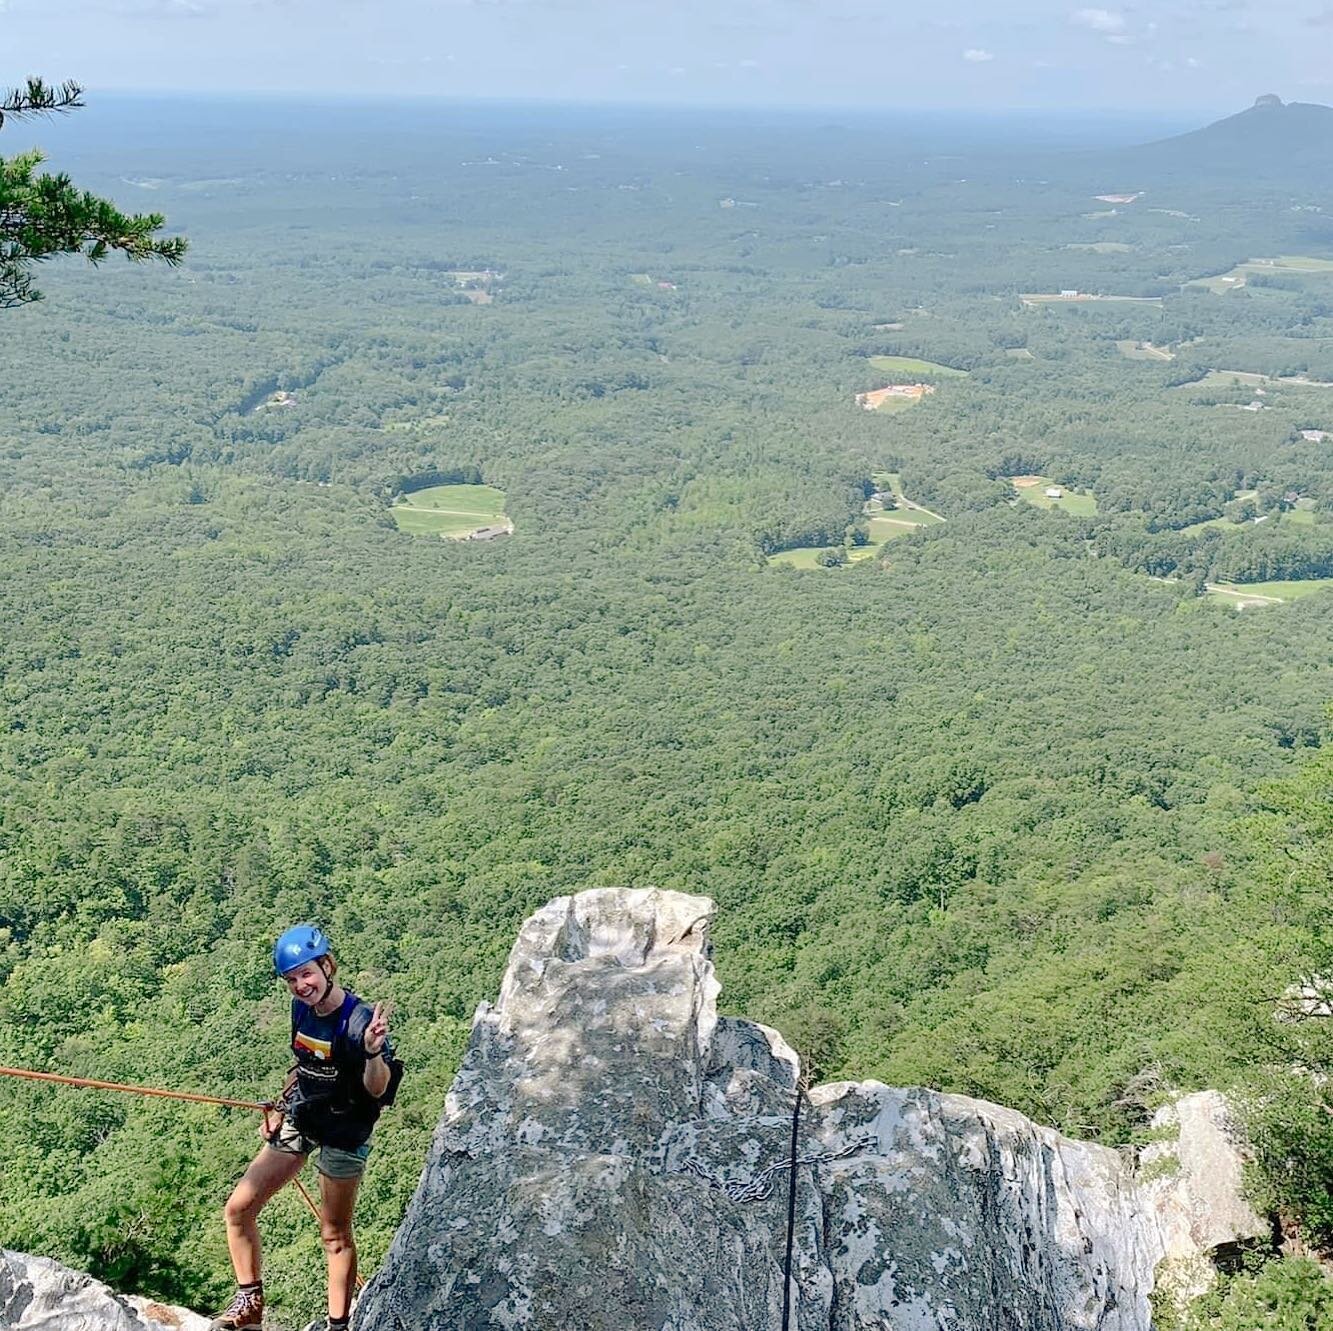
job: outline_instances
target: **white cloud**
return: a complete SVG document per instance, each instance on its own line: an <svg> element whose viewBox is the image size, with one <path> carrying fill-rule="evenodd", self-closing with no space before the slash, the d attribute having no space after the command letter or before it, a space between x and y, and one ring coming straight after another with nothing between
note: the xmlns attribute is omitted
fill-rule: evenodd
<svg viewBox="0 0 1333 1331"><path fill-rule="evenodd" d="M970 48L962 51L962 58L966 61L973 63L985 63L995 60L994 54L988 50L976 48Z"/></svg>
<svg viewBox="0 0 1333 1331"><path fill-rule="evenodd" d="M1082 8L1071 14L1071 23L1104 34L1120 33L1126 26L1125 19L1122 13L1101 8Z"/></svg>

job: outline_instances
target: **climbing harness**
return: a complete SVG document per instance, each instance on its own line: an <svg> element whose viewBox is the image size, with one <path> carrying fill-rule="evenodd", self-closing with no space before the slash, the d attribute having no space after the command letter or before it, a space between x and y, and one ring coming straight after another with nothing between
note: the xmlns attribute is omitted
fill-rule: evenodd
<svg viewBox="0 0 1333 1331"><path fill-rule="evenodd" d="M802 1165L816 1165L842 1159L865 1151L878 1144L878 1139L874 1134L858 1138L842 1150L807 1154L778 1162L766 1167L748 1180L732 1180L724 1179L704 1165L694 1160L686 1160L673 1172L680 1173L692 1173L710 1185L726 1194L732 1202L745 1203L767 1199L773 1192L776 1179L784 1170L793 1171Z"/></svg>

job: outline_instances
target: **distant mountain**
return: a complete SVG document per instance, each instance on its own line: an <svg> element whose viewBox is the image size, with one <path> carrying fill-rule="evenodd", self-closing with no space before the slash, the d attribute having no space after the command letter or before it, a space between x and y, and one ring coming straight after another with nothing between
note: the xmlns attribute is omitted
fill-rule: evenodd
<svg viewBox="0 0 1333 1331"><path fill-rule="evenodd" d="M1271 94L1259 97L1251 108L1194 131L1132 149L1132 156L1146 166L1216 168L1226 167L1269 175L1292 168L1325 167L1333 170L1333 107L1313 103L1285 102Z"/></svg>

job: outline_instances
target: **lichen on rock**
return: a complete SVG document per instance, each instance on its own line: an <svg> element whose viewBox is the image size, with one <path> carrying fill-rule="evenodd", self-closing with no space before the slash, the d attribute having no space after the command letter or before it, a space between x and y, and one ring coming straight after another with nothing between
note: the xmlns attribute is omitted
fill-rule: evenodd
<svg viewBox="0 0 1333 1331"><path fill-rule="evenodd" d="M596 889L551 901L521 927L495 1006L482 1004L415 1195L384 1264L357 1307L355 1331L773 1331L781 1325L790 1131L799 1064L777 1031L717 1013L718 984L707 949L713 902L679 892ZM803 1108L798 1148L792 1281L792 1331L1150 1331L1149 1294L1169 1241L1153 1197L1118 1152L1069 1139L1001 1106L925 1090L843 1082L814 1088Z"/></svg>

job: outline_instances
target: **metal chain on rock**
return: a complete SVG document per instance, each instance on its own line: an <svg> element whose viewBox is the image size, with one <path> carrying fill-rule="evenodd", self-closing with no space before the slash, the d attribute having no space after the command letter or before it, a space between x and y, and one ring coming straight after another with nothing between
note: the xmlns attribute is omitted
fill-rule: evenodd
<svg viewBox="0 0 1333 1331"><path fill-rule="evenodd" d="M687 1160L672 1172L693 1174L713 1187L725 1193L733 1202L744 1203L767 1199L772 1193L777 1177L790 1170L792 1161L784 1159L765 1168L748 1180L726 1180L696 1160ZM797 1157L794 1163L798 1166L820 1164L841 1159L864 1152L878 1144L878 1136L868 1135L857 1139L840 1151L813 1153Z"/></svg>

